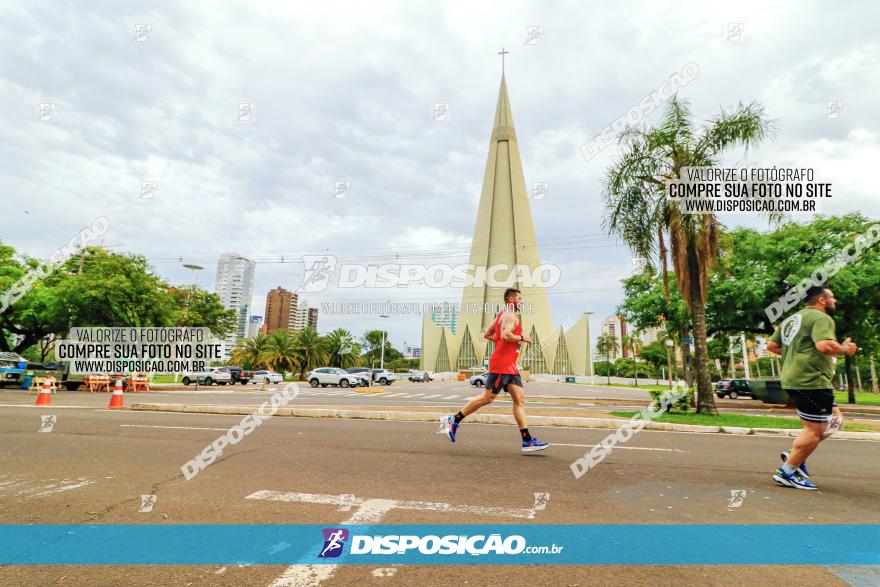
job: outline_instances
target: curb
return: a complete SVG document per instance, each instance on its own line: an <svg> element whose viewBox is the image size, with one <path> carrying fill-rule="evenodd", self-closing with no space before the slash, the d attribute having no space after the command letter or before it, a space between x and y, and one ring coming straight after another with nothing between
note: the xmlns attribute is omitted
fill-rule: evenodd
<svg viewBox="0 0 880 587"><path fill-rule="evenodd" d="M379 420L419 422L436 422L447 414L436 412L413 412L390 410L369 410L321 408L280 407L274 416ZM796 436L799 431L794 429L749 428L722 426L707 426L652 422L647 422L643 429L658 431L678 432L715 433L735 435L753 435ZM135 403L130 406L135 411L179 412L186 413L235 415L248 415L256 410L256 406L190 405L183 404ZM617 419L531 415L528 420L535 426L604 429L616 429L629 420ZM474 414L468 417L469 422L485 424L515 424L513 415L491 414ZM880 442L880 433L862 432L838 432L834 438Z"/></svg>

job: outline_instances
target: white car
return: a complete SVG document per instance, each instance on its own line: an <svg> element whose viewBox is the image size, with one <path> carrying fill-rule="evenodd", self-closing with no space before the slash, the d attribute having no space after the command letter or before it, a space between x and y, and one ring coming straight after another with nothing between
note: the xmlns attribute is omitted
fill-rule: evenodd
<svg viewBox="0 0 880 587"><path fill-rule="evenodd" d="M486 384L486 380L488 376L488 372L481 374L470 377L469 383L477 387L484 387Z"/></svg>
<svg viewBox="0 0 880 587"><path fill-rule="evenodd" d="M283 382L283 376L277 372L265 370L254 371L254 376L249 382L253 384L258 384L269 383L274 384Z"/></svg>
<svg viewBox="0 0 880 587"><path fill-rule="evenodd" d="M232 375L228 368L223 367L219 367L200 372L187 372L183 374L182 382L185 386L191 383L198 383L201 378L204 385L210 385L215 384L222 385L231 384L232 380Z"/></svg>
<svg viewBox="0 0 880 587"><path fill-rule="evenodd" d="M361 385L366 385L369 383L367 377L359 373L349 373L343 369L328 367L315 369L307 374L307 380L312 388L320 386L325 388L328 384L345 388L352 387L357 387Z"/></svg>
<svg viewBox="0 0 880 587"><path fill-rule="evenodd" d="M371 369L373 381L378 383L382 385L389 385L393 383L397 379L397 375L393 372L385 369Z"/></svg>

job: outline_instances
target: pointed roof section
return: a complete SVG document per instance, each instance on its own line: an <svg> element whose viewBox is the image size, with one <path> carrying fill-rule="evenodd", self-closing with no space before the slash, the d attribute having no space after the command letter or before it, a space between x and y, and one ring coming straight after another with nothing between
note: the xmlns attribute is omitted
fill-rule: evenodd
<svg viewBox="0 0 880 587"><path fill-rule="evenodd" d="M492 141L516 139L513 119L508 94L505 77L502 75L493 127L493 132Z"/></svg>
<svg viewBox="0 0 880 587"><path fill-rule="evenodd" d="M545 288L533 283L522 282L522 267L527 268L530 275L540 275L536 270L541 264L508 92L506 77L502 74L492 129L469 261L473 267L503 267L491 274L496 282L483 281L462 289L462 309L490 307L486 314L463 313L459 322L460 328L469 327L471 333L482 333L495 318L492 307L503 304L503 293L508 284L522 290L524 304L533 311L522 314L524 331L530 331L534 325L540 338L552 332L552 321Z"/></svg>

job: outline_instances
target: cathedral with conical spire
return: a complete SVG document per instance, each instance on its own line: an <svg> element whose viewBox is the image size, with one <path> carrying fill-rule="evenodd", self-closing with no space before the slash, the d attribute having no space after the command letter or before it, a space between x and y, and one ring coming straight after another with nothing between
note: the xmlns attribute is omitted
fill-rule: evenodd
<svg viewBox="0 0 880 587"><path fill-rule="evenodd" d="M533 344L523 345L520 368L533 374L546 374L583 376L589 374L589 325L586 314L581 316L566 332L561 326L554 329L546 290L538 279L521 279L527 266L529 275L535 275L541 264L504 73L500 86L471 249L469 263L472 268L503 268L494 273L495 280L478 280L472 285L464 287L455 330L436 324L426 313L423 317L421 369L439 372L459 371L482 366L493 350L492 343L482 336L497 314L495 308L501 304L504 289L509 285L521 290L524 306L522 315L523 331L531 334Z"/></svg>

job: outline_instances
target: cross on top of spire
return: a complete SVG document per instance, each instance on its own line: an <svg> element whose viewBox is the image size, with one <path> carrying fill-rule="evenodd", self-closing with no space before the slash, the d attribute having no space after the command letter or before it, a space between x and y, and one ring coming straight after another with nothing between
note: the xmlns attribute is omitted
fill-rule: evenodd
<svg viewBox="0 0 880 587"><path fill-rule="evenodd" d="M505 50L503 46L501 51L496 54L498 54L502 56L502 75L504 75L505 71L505 55L509 54L511 52Z"/></svg>

